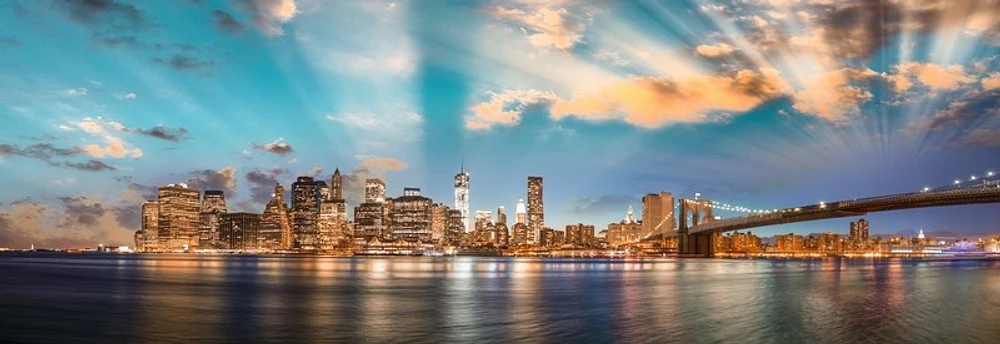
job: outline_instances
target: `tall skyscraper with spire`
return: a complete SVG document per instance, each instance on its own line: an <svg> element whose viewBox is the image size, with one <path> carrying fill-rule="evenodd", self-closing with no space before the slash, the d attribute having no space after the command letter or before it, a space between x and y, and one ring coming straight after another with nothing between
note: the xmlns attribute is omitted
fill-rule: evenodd
<svg viewBox="0 0 1000 344"><path fill-rule="evenodd" d="M462 221L465 233L469 232L469 183L470 180L469 175L464 168L464 161L463 161L460 172L454 176L455 209L461 211L462 217Z"/></svg>
<svg viewBox="0 0 1000 344"><path fill-rule="evenodd" d="M543 178L539 176L529 176L527 185L528 197L527 205L528 217L528 226L529 230L528 237L529 244L539 245L542 241L541 232L544 227L544 214L543 191Z"/></svg>

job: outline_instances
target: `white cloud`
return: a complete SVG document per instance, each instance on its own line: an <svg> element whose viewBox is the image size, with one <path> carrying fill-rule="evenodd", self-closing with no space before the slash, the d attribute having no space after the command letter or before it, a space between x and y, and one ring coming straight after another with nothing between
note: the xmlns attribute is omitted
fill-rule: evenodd
<svg viewBox="0 0 1000 344"><path fill-rule="evenodd" d="M570 12L566 7L561 7L554 3L542 2L521 2L519 8L498 6L491 11L492 15L497 18L512 24L518 25L519 29L525 34L532 45L539 48L567 51L577 44L583 41L583 34L585 27L583 18Z"/></svg>
<svg viewBox="0 0 1000 344"><path fill-rule="evenodd" d="M88 89L84 87L76 87L78 88L73 88L66 90L67 94L68 94L72 96L82 96L87 94L88 93Z"/></svg>
<svg viewBox="0 0 1000 344"><path fill-rule="evenodd" d="M625 66L629 65L630 61L626 60L620 56L619 52L604 49L600 49L592 55L596 60L607 61L616 66Z"/></svg>
<svg viewBox="0 0 1000 344"><path fill-rule="evenodd" d="M488 129L494 125L514 126L519 124L523 112L533 106L545 105L559 98L553 93L529 89L527 90L505 90L498 93L490 92L488 101L473 105L470 109L471 115L466 118L466 128L472 130L481 130Z"/></svg>
<svg viewBox="0 0 1000 344"><path fill-rule="evenodd" d="M129 92L123 95L123 99L131 100L134 99L138 99L139 97L136 93L132 92Z"/></svg>
<svg viewBox="0 0 1000 344"><path fill-rule="evenodd" d="M284 33L282 25L292 20L298 13L297 5L295 0L248 0L243 2L245 6L251 13L255 25L263 32L270 35L281 35Z"/></svg>

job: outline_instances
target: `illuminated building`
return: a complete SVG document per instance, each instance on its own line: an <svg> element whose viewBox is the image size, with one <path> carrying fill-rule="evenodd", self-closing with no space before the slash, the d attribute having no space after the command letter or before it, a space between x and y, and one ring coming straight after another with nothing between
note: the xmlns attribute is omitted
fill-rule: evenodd
<svg viewBox="0 0 1000 344"><path fill-rule="evenodd" d="M292 201L290 213L292 224L292 247L296 249L307 250L313 250L317 249L318 240L318 231L317 222L320 209L319 196L319 188L321 185L314 181L312 177L304 176L300 176L292 185Z"/></svg>
<svg viewBox="0 0 1000 344"><path fill-rule="evenodd" d="M762 251L762 246L760 238L750 232L744 233L734 232L724 236L720 236L716 238L716 251L722 253L749 253Z"/></svg>
<svg viewBox="0 0 1000 344"><path fill-rule="evenodd" d="M625 218L620 223L613 223L608 225L606 241L609 245L614 246L636 243L643 239L642 231L643 231L642 221L640 221L635 218L634 211L631 205L628 208Z"/></svg>
<svg viewBox="0 0 1000 344"><path fill-rule="evenodd" d="M292 230L290 218L287 206L284 200L284 189L280 184L276 184L274 192L271 199L266 206L261 220L261 224L258 234L258 248L269 250L291 249L292 245Z"/></svg>
<svg viewBox="0 0 1000 344"><path fill-rule="evenodd" d="M529 176L527 186L528 197L527 206L527 223L529 230L527 239L529 244L536 245L541 245L544 240L541 236L541 232L545 225L544 220L543 183L543 178L536 176Z"/></svg>
<svg viewBox="0 0 1000 344"><path fill-rule="evenodd" d="M555 232L556 232L553 228L543 227L539 232L539 242L536 246L549 247L557 245L556 241Z"/></svg>
<svg viewBox="0 0 1000 344"><path fill-rule="evenodd" d="M431 208L431 240L437 243L439 243L445 238L448 224L448 216L449 206L439 203L433 205Z"/></svg>
<svg viewBox="0 0 1000 344"><path fill-rule="evenodd" d="M139 232L136 236L136 251L141 252L149 252L159 250L158 235L158 203L155 201L145 201L141 207L141 227Z"/></svg>
<svg viewBox="0 0 1000 344"><path fill-rule="evenodd" d="M455 209L460 211L462 215L463 233L467 233L469 230L469 213L470 209L469 196L469 185L470 179L469 174L464 169L464 162L459 173L455 175L454 180Z"/></svg>
<svg viewBox="0 0 1000 344"><path fill-rule="evenodd" d="M362 244L376 239L380 240L384 238L385 233L388 222L387 214L388 210L384 202L366 202L355 207L354 214L354 220L355 224L354 237L355 243Z"/></svg>
<svg viewBox="0 0 1000 344"><path fill-rule="evenodd" d="M589 247L594 243L595 227L592 225L585 225L581 223L576 224L570 224L565 227L565 243L576 246Z"/></svg>
<svg viewBox="0 0 1000 344"><path fill-rule="evenodd" d="M461 211L456 209L451 209L447 211L447 222L446 224L444 242L447 244L453 244L459 241L467 228Z"/></svg>
<svg viewBox="0 0 1000 344"><path fill-rule="evenodd" d="M206 190L201 203L201 207L199 215L199 247L204 249L209 248L219 248L218 245L220 238L219 229L220 231L219 223L221 215L227 212L226 202L223 191L219 190Z"/></svg>
<svg viewBox="0 0 1000 344"><path fill-rule="evenodd" d="M160 248L166 250L181 250L198 248L199 240L199 211L201 194L199 190L190 188L185 184L171 184L158 188L158 236Z"/></svg>
<svg viewBox="0 0 1000 344"><path fill-rule="evenodd" d="M526 224L522 222L518 222L513 225L510 229L510 234L511 232L509 243L510 246L516 246L527 245L527 238L529 229Z"/></svg>
<svg viewBox="0 0 1000 344"><path fill-rule="evenodd" d="M258 242L257 236L260 229L262 218L261 214L238 212L240 213L229 213L221 214L220 219L220 248L234 250L255 250Z"/></svg>
<svg viewBox="0 0 1000 344"><path fill-rule="evenodd" d="M523 199L519 199L516 208L516 223L527 224L527 213L526 206Z"/></svg>
<svg viewBox="0 0 1000 344"><path fill-rule="evenodd" d="M497 218L493 228L494 232L494 236L493 241L496 245L501 246L505 246L509 244L510 236L507 225L507 216L505 212L505 208L503 206L499 206L497 210Z"/></svg>
<svg viewBox="0 0 1000 344"><path fill-rule="evenodd" d="M321 201L317 222L317 234L318 248L321 250L330 250L347 245L350 241L350 233L347 227L347 208L346 201L343 197L343 180L339 170L340 169L336 169L331 178L331 182L328 191L323 192L323 185L320 185Z"/></svg>
<svg viewBox="0 0 1000 344"><path fill-rule="evenodd" d="M381 203L385 202L386 198L386 185L381 179L375 178L366 179L365 186L365 203Z"/></svg>
<svg viewBox="0 0 1000 344"><path fill-rule="evenodd" d="M667 192L661 192L658 194L648 194L643 197L643 211L642 215L643 231L642 236L645 238L653 235L675 231L676 227L676 222L674 214L674 199L671 193Z"/></svg>
<svg viewBox="0 0 1000 344"><path fill-rule="evenodd" d="M795 252L802 251L806 248L805 246L806 240L803 236L791 233L783 235L775 235L775 244L778 251L785 252Z"/></svg>
<svg viewBox="0 0 1000 344"><path fill-rule="evenodd" d="M432 235L431 222L432 224L432 200L426 197L421 196L419 188L405 188L402 197L394 198L391 203L391 208L389 212L390 218L389 226L392 238L405 240L411 242L427 242L431 241Z"/></svg>
<svg viewBox="0 0 1000 344"><path fill-rule="evenodd" d="M866 220L862 218L857 221L850 222L850 229L849 238L853 240L868 240L869 236L869 224Z"/></svg>

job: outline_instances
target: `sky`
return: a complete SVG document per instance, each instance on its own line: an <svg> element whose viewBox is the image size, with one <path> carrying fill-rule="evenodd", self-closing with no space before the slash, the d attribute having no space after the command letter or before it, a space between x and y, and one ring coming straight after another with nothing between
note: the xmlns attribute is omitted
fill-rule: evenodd
<svg viewBox="0 0 1000 344"><path fill-rule="evenodd" d="M664 191L751 208L772 209L907 191L946 184L1000 168L1000 0L867 0L591 1L583 0L377 1L263 0L11 0L0 3L0 225L0 247L126 245L139 227L139 204L155 196L155 187L180 181L197 188L224 190L231 211L261 212L275 183L289 184L302 175L327 179L336 167L347 175L346 195L351 206L357 205L364 177L383 177L390 197L401 195L404 187L419 187L436 202L453 204L452 179L463 164L471 174L471 210L512 209L526 195L526 176L544 176L545 224L557 229L576 222L604 225L622 220L629 204L640 210L642 194ZM869 214L873 234L918 229L982 234L1000 232L1000 205L978 205ZM847 231L849 218L757 229L758 234Z"/></svg>

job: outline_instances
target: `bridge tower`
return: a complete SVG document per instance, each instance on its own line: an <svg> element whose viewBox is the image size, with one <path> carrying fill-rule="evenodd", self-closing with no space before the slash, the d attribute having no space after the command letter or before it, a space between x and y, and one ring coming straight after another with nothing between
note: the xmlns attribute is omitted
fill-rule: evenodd
<svg viewBox="0 0 1000 344"><path fill-rule="evenodd" d="M710 222L715 219L713 213L710 200L679 199L678 235L678 253L686 255L700 255L708 257L714 256L715 242L715 233L689 233L689 229L700 224ZM691 220L690 224L688 223L689 215Z"/></svg>

